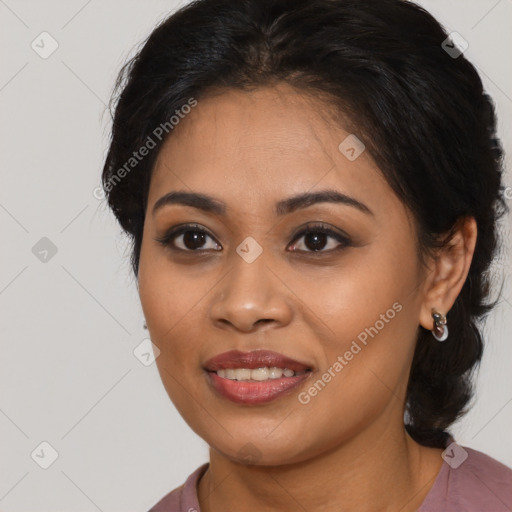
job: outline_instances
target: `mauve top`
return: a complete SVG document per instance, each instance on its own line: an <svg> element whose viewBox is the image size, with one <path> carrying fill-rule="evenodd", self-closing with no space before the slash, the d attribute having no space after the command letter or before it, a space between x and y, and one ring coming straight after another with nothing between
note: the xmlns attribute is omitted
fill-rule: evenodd
<svg viewBox="0 0 512 512"><path fill-rule="evenodd" d="M417 512L512 512L512 470L503 464L479 451L460 446L450 440L450 444L443 453L444 462L432 487ZM201 477L207 470L209 463L205 463L195 470L187 479L185 483L168 494L153 507L149 512L200 512L197 491L197 484Z"/></svg>

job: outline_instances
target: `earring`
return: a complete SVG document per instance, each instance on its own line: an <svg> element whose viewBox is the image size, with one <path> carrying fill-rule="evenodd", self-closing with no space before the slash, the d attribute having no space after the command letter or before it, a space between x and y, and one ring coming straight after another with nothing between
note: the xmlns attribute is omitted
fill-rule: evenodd
<svg viewBox="0 0 512 512"><path fill-rule="evenodd" d="M147 326L146 322L144 322L143 327L143 329L147 330L148 329Z"/></svg>
<svg viewBox="0 0 512 512"><path fill-rule="evenodd" d="M448 336L448 332L447 321L446 316L441 314L432 307L432 315L434 322L434 329L432 330L432 334L435 339L440 342L445 341Z"/></svg>

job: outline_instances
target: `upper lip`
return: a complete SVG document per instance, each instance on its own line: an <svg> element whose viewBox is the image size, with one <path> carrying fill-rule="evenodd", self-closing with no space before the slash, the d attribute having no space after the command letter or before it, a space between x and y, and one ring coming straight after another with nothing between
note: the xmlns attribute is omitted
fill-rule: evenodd
<svg viewBox="0 0 512 512"><path fill-rule="evenodd" d="M247 352L243 352L236 350L233 350L219 354L208 360L205 365L206 371L216 371L222 369L230 369L243 368L254 369L264 367L270 367L287 368L296 372L311 370L311 366L305 364L275 352L266 350L258 350Z"/></svg>

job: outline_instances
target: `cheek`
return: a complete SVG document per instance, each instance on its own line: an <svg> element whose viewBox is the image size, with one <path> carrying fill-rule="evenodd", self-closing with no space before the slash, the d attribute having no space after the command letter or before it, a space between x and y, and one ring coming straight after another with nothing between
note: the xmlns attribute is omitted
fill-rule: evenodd
<svg viewBox="0 0 512 512"><path fill-rule="evenodd" d="M171 399L185 419L193 408L191 396L200 402L204 391L205 374L202 365L201 355L208 352L209 344L213 343L208 312L209 296L214 290L219 277L215 272L200 271L192 265L173 265L166 254L160 250L142 246L139 270L139 295L152 342L159 348L160 354L156 361L163 383Z"/></svg>
<svg viewBox="0 0 512 512"><path fill-rule="evenodd" d="M198 344L190 341L202 339L203 335L201 331L206 320L200 317L200 310L197 306L205 292L204 285L196 287L191 284L190 279L184 277L182 273L170 272L170 266L158 257L151 259L141 254L141 261L139 269L139 295L151 339L161 352L155 361L163 384L169 397L181 415L200 436L205 432L197 432L196 428L200 425L201 409L197 404L201 403L201 399L204 376L198 359Z"/></svg>
<svg viewBox="0 0 512 512"><path fill-rule="evenodd" d="M175 326L179 324L185 317L190 309L199 301L201 294L205 295L206 285L205 281L198 278L197 274L190 268L176 266L171 264L168 255L158 247L154 247L143 241L140 258L138 282L139 296L149 330L157 338L161 339L167 334L172 335Z"/></svg>
<svg viewBox="0 0 512 512"><path fill-rule="evenodd" d="M164 359L168 359L172 351L174 360L184 359L197 349L198 342L206 336L202 332L205 326L206 319L201 304L209 288L206 278L188 278L181 273L172 272L164 266L153 266L145 269L142 264L139 274L139 294L143 310L152 341L158 346ZM191 366L190 361L195 361L197 357L189 360L188 366Z"/></svg>
<svg viewBox="0 0 512 512"><path fill-rule="evenodd" d="M187 316L188 303L192 300L186 296L191 294L191 287L182 285L179 273L172 272L165 260L158 252L142 244L138 281L139 296L149 333L152 341L160 350L160 354L157 360L157 365L168 370L171 375L175 375L175 363L183 358L180 350L185 347L184 338L179 333ZM170 378L161 371L162 379L166 382Z"/></svg>
<svg viewBox="0 0 512 512"><path fill-rule="evenodd" d="M309 293L308 298L313 309L328 327L326 338L321 341L324 353L322 360L322 374L330 383L323 388L321 382L317 387L321 392L311 389L312 395L304 397L306 401L316 395L324 395L324 399L311 399L311 406L319 409L314 413L323 414L320 403L332 400L343 409L347 408L355 414L369 414L372 408L381 406L383 401L389 401L395 392L398 396L403 393L414 350L417 328L418 306L412 283L416 282L417 265L413 249L395 244L395 250L384 247L378 251L373 247L365 254L358 253L359 257L333 279L318 283Z"/></svg>
<svg viewBox="0 0 512 512"><path fill-rule="evenodd" d="M417 265L413 251L408 245L401 247L398 240L393 244L377 244L356 249L333 273L320 279L316 278L314 283L302 281L301 292L314 312L329 326L332 343L328 346L336 346L339 340L355 339L359 336L364 343L366 329L374 332L375 323L379 333L390 332L390 327L396 328L404 314L397 311L415 298L413 284L417 279Z"/></svg>
<svg viewBox="0 0 512 512"><path fill-rule="evenodd" d="M384 300L360 314L357 319L349 318L345 322L340 320L337 325L337 335L325 347L324 364L315 377L297 396L299 411L294 417L296 424L290 430L305 432L304 443L314 451L325 442L330 442L334 445L349 439L373 423L386 411L397 411L389 417L400 418L405 396L409 370L414 350L416 324L410 320L411 308L399 301L391 302Z"/></svg>

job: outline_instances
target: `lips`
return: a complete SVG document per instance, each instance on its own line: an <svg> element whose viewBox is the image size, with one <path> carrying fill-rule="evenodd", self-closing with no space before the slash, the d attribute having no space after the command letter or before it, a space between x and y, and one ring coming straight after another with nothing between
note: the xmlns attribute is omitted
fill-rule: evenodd
<svg viewBox="0 0 512 512"><path fill-rule="evenodd" d="M215 372L221 369L234 369L241 368L254 369L264 367L270 367L287 368L296 372L311 371L312 367L278 353L272 351L262 350L247 352L242 352L237 350L233 350L218 355L207 361L205 365L205 369L210 372Z"/></svg>
<svg viewBox="0 0 512 512"><path fill-rule="evenodd" d="M249 352L242 352L233 350L214 357L205 363L205 369L208 373L208 381L214 391L224 398L241 405L256 405L265 404L284 396L289 395L312 376L312 367L278 353L265 350L260 350ZM268 379L260 382L253 380L234 380L221 376L217 372L224 374L221 370L239 371L243 369L253 370L265 367L292 370L296 375Z"/></svg>
<svg viewBox="0 0 512 512"><path fill-rule="evenodd" d="M208 374L210 384L215 392L232 402L247 406L265 404L290 394L310 378L312 372L307 372L297 376L280 378L263 382L231 380L219 377L214 371Z"/></svg>

